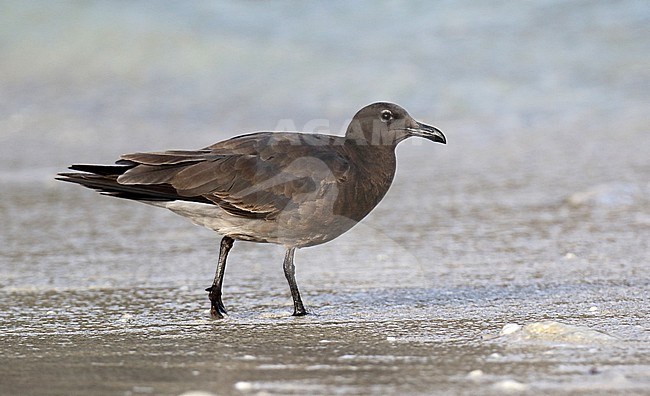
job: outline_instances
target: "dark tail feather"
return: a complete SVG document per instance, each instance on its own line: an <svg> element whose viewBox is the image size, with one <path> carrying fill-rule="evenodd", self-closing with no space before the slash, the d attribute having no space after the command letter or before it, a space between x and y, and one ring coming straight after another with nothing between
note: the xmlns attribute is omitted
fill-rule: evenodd
<svg viewBox="0 0 650 396"><path fill-rule="evenodd" d="M79 171L86 172L98 175L107 176L118 176L122 174L128 170L136 166L137 164L129 161L125 161L125 163L120 163L113 165L84 164L74 164L69 167L69 169Z"/></svg>
<svg viewBox="0 0 650 396"><path fill-rule="evenodd" d="M201 196L189 197L185 197L179 196L175 189L171 186L167 184L153 185L124 185L117 182L117 177L134 165L72 165L70 169L88 172L95 172L95 174L87 173L59 173L56 179L61 181L79 184L85 187L93 189L103 194L126 199L145 201L165 201L182 200L214 204L211 201Z"/></svg>

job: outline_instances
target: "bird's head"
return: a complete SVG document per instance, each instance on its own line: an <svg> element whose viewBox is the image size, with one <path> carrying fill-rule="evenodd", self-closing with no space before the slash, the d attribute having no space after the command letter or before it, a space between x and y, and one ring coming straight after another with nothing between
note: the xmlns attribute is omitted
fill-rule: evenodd
<svg viewBox="0 0 650 396"><path fill-rule="evenodd" d="M413 136L419 136L435 142L446 144L446 139L443 133L435 127L421 123L412 118L405 109L393 103L385 102L377 102L364 107L356 113L349 125L346 134L346 139L360 145L375 145L394 146L406 138Z"/></svg>

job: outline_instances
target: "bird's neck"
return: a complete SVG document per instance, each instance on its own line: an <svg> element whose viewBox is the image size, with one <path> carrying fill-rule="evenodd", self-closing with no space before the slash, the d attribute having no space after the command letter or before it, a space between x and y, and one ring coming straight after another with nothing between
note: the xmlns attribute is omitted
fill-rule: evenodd
<svg viewBox="0 0 650 396"><path fill-rule="evenodd" d="M381 200L388 190L394 178L396 167L396 160L394 146L346 144L346 150L353 163L353 176L345 182L345 186L341 188L339 200L335 203L334 213L358 222L368 214Z"/></svg>
<svg viewBox="0 0 650 396"><path fill-rule="evenodd" d="M358 144L348 146L347 150L351 157L355 157L354 162L358 172L365 175L364 178L376 189L383 191L380 195L381 197L387 190L392 182L396 169L396 164L395 145L369 145Z"/></svg>
<svg viewBox="0 0 650 396"><path fill-rule="evenodd" d="M376 165L383 164L379 169L394 169L396 144L372 144L362 141L362 142L346 139L344 145L347 151L356 157L357 164L363 164L371 168Z"/></svg>

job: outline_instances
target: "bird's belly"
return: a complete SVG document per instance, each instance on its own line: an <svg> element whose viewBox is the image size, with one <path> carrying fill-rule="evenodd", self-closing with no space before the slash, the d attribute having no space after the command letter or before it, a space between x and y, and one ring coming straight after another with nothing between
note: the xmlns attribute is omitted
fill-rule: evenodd
<svg viewBox="0 0 650 396"><path fill-rule="evenodd" d="M292 214L286 218L279 216L277 219L277 237L281 244L288 246L302 247L313 246L333 240L353 227L358 222L342 216L335 215L331 212L324 213L317 210L310 211L306 211L300 214Z"/></svg>
<svg viewBox="0 0 650 396"><path fill-rule="evenodd" d="M193 223L234 238L247 241L273 243L289 247L304 247L316 245L327 242L339 236L354 226L357 222L346 217L333 214L331 207L324 207L321 200L301 202L298 208L284 211L272 219L254 219L231 215L216 205L184 201L176 201L151 204L164 207L179 215L190 219Z"/></svg>

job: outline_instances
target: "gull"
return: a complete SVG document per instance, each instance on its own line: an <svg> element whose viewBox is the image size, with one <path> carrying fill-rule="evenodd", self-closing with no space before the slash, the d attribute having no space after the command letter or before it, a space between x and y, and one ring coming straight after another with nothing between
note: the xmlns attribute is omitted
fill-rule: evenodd
<svg viewBox="0 0 650 396"><path fill-rule="evenodd" d="M82 185L110 196L137 201L169 210L222 235L215 277L211 286L206 289L211 305L211 316L216 319L227 313L222 300L222 288L227 257L236 240L278 244L286 249L282 267L292 295L295 317L308 314L303 304L295 277L294 256L296 249L318 245L332 240L346 232L371 212L388 192L396 171L395 147L408 137L421 137L444 145L447 139L439 129L416 121L400 106L387 102L377 102L364 107L355 114L343 136L294 132L257 132L234 137L198 150L177 150L124 154L112 165L76 164L69 167L75 172L59 173L57 179Z"/></svg>

